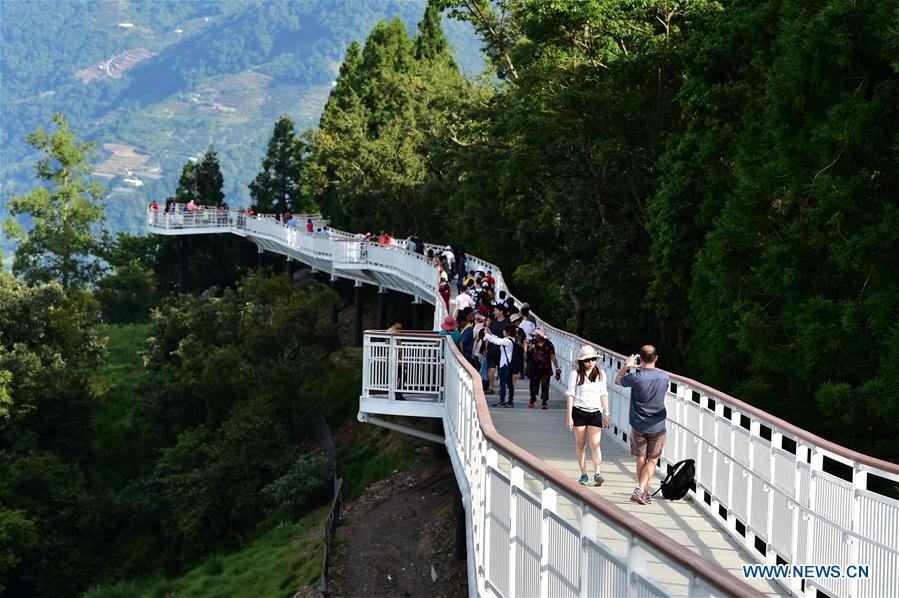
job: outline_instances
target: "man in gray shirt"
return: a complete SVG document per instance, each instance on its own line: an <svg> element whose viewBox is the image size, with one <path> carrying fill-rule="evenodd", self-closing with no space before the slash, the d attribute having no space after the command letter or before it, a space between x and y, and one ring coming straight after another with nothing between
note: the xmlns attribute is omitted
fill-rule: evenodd
<svg viewBox="0 0 899 598"><path fill-rule="evenodd" d="M636 355L630 355L616 377L615 384L631 388L629 421L630 425L629 443L631 452L636 458L637 477L638 485L631 495L630 500L639 504L651 504L651 497L647 487L655 472L657 461L661 456L666 437L665 426L666 418L665 399L670 383L668 374L656 368L658 355L654 346L646 345L640 348L639 368ZM633 373L628 373L629 368L636 368Z"/></svg>

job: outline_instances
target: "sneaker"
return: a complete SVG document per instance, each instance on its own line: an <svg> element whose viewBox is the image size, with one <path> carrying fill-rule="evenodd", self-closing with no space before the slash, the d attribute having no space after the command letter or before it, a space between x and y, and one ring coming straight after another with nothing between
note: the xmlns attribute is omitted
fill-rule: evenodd
<svg viewBox="0 0 899 598"><path fill-rule="evenodd" d="M603 485L604 481L605 481L603 476L599 473L594 473L593 479L594 481L594 485L598 487Z"/></svg>
<svg viewBox="0 0 899 598"><path fill-rule="evenodd" d="M495 391L491 389L487 389L484 393L490 395L495 394Z"/></svg>
<svg viewBox="0 0 899 598"><path fill-rule="evenodd" d="M640 488L635 488L631 496L630 497L630 501L634 502L638 504L644 505L648 504L645 499L645 495Z"/></svg>
<svg viewBox="0 0 899 598"><path fill-rule="evenodd" d="M647 490L647 492L643 493L643 497L646 505L647 504L648 505L652 503L652 497L651 493Z"/></svg>
<svg viewBox="0 0 899 598"><path fill-rule="evenodd" d="M582 474L578 480L578 483L583 485L587 485L589 481L588 475L586 474Z"/></svg>
<svg viewBox="0 0 899 598"><path fill-rule="evenodd" d="M509 408L514 408L514 405L512 401L509 401L505 403L504 407Z"/></svg>
<svg viewBox="0 0 899 598"><path fill-rule="evenodd" d="M543 402L541 406L541 409L546 410L548 409L548 404L545 402Z"/></svg>
<svg viewBox="0 0 899 598"><path fill-rule="evenodd" d="M535 404L535 402L536 401L533 400L529 401L528 406L529 408L533 408Z"/></svg>
<svg viewBox="0 0 899 598"><path fill-rule="evenodd" d="M496 407L504 407L508 404L504 401L502 401L500 402L495 403L491 406Z"/></svg>

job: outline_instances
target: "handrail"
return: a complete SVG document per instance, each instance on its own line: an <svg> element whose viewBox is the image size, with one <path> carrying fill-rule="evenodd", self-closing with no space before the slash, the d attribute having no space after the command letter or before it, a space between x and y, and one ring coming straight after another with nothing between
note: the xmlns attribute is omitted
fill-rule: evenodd
<svg viewBox="0 0 899 598"><path fill-rule="evenodd" d="M696 389L701 390L709 396L747 413L779 429L808 442L814 444L846 459L852 461L899 476L899 464L876 458L866 454L860 453L816 435L723 392L715 389L688 377L665 370L673 382L686 384ZM626 361L626 356L615 351L587 340L574 334L557 328L547 323L532 312L535 317L544 328L576 339L583 344L589 344L597 348L600 353L614 357L622 362Z"/></svg>
<svg viewBox="0 0 899 598"><path fill-rule="evenodd" d="M323 595L327 595L328 590L327 579L330 566L330 557L331 553L330 546L335 534L338 523L342 517L343 507L343 479L335 479L335 493L330 506L327 518L324 525L324 534L322 568L320 576L319 587L319 592Z"/></svg>
<svg viewBox="0 0 899 598"><path fill-rule="evenodd" d="M854 461L868 467L899 476L899 464L876 458L853 450L816 435L727 394L680 374L668 372L672 381L687 384L702 391L711 397L728 404L798 438L820 447L849 461ZM539 321L542 326L559 334L576 339L583 344L590 344L597 347L604 353L623 361L625 356L613 350L551 325L532 311L532 315ZM468 262L480 264L480 269L493 271L497 281L496 290L505 290L520 306L521 302L508 289L500 269L493 264L472 256L467 256ZM428 261L425 257L410 251L399 245L392 245L388 249L410 254L424 261ZM231 210L232 215L261 219L274 219L274 215L255 214L248 217L244 214ZM351 240L351 233L331 227L330 229L341 236L338 240ZM299 227L289 227L285 224L278 223L285 228L295 228L296 232L321 238L317 233L309 233ZM199 211L185 213L182 209L181 214L200 214ZM218 214L230 212L228 210L220 210ZM320 218L320 215L304 215L303 217L311 216ZM363 243L374 243L368 240Z"/></svg>
<svg viewBox="0 0 899 598"><path fill-rule="evenodd" d="M682 546L667 536L648 531L645 523L594 492L588 491L582 486L552 467L548 467L545 462L511 441L498 432L493 424L486 398L480 383L480 374L462 355L458 348L452 343L446 343L451 349L452 356L471 376L480 426L485 438L507 452L509 456L542 475L555 486L565 491L641 541L716 588L731 596L763 596L759 592L704 558L684 550Z"/></svg>
<svg viewBox="0 0 899 598"><path fill-rule="evenodd" d="M867 559L877 564L882 576L863 587L870 592L885 591L899 566L899 501L868 490L868 473L899 482L899 466L837 445L717 390L680 375L670 374L672 385L667 398L671 436L663 457L667 461L693 457L697 463L696 504L718 521L726 533L743 543L756 558L769 563L780 557L793 564L831 562L857 565ZM435 327L446 313L442 299L435 294L436 268L425 257L396 244L389 246L359 241L361 254L355 263L340 263L333 242L351 234L331 228L333 237L322 237L272 222L260 226L240 216L228 218L230 227L214 223L192 222L190 227L218 232L232 231L253 238L260 246L278 251L285 244L294 255L306 255L342 276L354 277L360 266L381 273L370 283L388 285L435 303ZM490 424L479 431L487 442L567 492L572 489L580 502L626 530L632 522L593 504L617 508L590 494L584 501L580 489L531 454L495 436L496 429ZM533 314L540 325L546 328L562 365L572 368L580 344L597 344L555 327ZM630 430L626 415L630 391L610 384L614 436L623 441ZM686 567L692 562L677 546L644 538L637 527L632 537ZM859 580L817 580L806 580L805 591L817 586L833 593L859 594ZM469 380L477 420L483 405L478 384L471 384L471 368L465 361L445 360L447 389L451 382L449 368L461 365ZM468 269L493 270L498 290L508 290L501 270L490 263L468 255ZM825 457L849 465L850 479L825 472ZM615 360L624 361L624 356L599 345L606 357L601 364L611 378ZM787 580L793 593L801 593L798 580ZM152 231L157 220L148 214L148 225ZM763 542L764 550L757 550L757 539ZM447 391L447 412L452 398Z"/></svg>

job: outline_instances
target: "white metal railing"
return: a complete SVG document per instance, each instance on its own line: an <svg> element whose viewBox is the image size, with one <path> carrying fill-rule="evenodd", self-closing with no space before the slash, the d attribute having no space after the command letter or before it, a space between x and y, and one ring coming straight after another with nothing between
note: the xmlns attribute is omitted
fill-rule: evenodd
<svg viewBox="0 0 899 598"><path fill-rule="evenodd" d="M452 345L445 360L446 382L444 427L447 438L446 443L465 497L469 524L469 567L478 573L470 582L470 595L531 596L581 596L758 595L755 591L715 565L687 551L596 494L590 492L495 432L477 372L466 362L456 347ZM579 520L572 522L560 512L563 505L575 508ZM654 562L653 576L648 573L647 562Z"/></svg>
<svg viewBox="0 0 899 598"><path fill-rule="evenodd" d="M818 588L833 595L880 596L892 594L899 585L899 500L874 491L871 482L877 479L899 485L899 466L843 448L691 379L671 374L672 385L666 399L669 437L662 459L667 465L687 457L695 459L697 472L695 502L719 522L723 530L741 542L762 563L870 565L871 579L807 579L802 587L796 579L788 587L795 595L813 595ZM182 222L160 221L158 215L148 214L149 229L200 227L216 233L230 230L266 239L316 258L330 260L336 272L347 259L349 233L332 230L330 238L301 232L288 236L287 227L269 218L248 218L242 223L232 211L228 226L196 218ZM400 247L365 243L365 256L354 254L353 267L368 266L412 282L420 297L435 304L435 329L446 314L442 299L435 295L436 270L426 258ZM477 384L463 383L462 374L466 364L446 358L446 412L456 409L470 415L457 420L452 436L458 444L485 437L485 429L493 430L487 413L475 418ZM486 469L472 478L471 528L482 535L486 527L509 528L507 515L488 520L484 510L488 474ZM579 347L589 341L554 327L535 315L539 326L546 328L564 370L571 371ZM623 443L629 432L629 390L609 384L613 433ZM507 289L501 270L488 262L468 256L468 269L492 270L498 290ZM516 470L507 470L502 477L489 473L493 489L506 482L510 493L520 496ZM606 356L602 364L611 381L625 356L598 346ZM497 460L514 458L500 440L496 440L479 455L486 464L491 446ZM520 471L548 476L551 468L538 462ZM492 591L521 587L516 580L490 582ZM541 494L540 504L552 502ZM548 581L540 577L541 592ZM676 557L659 548L667 559ZM409 293L407 284L396 289ZM521 500L537 500L535 494ZM487 567L482 557L478 566Z"/></svg>
<svg viewBox="0 0 899 598"><path fill-rule="evenodd" d="M799 577L780 581L795 595L814 595L816 588L837 596L882 596L894 594L899 584L899 501L867 488L869 474L899 485L899 467L840 447L729 396L690 379L671 374L672 385L666 398L668 438L662 459L667 466L689 457L696 462L695 502L763 564L839 564L844 572L848 565L868 565L873 573L869 579L825 578L805 579L804 587ZM612 413L612 433L624 443L630 430L628 415L630 390L610 384L610 409ZM588 342L538 320L547 329L561 363L570 370L580 345ZM606 356L602 363L609 380L613 381L625 357L602 348Z"/></svg>
<svg viewBox="0 0 899 598"><path fill-rule="evenodd" d="M428 333L392 333L384 331L366 331L363 346L364 365L363 374L362 397L367 398L433 400L442 401L444 388L443 379L443 346L442 337Z"/></svg>

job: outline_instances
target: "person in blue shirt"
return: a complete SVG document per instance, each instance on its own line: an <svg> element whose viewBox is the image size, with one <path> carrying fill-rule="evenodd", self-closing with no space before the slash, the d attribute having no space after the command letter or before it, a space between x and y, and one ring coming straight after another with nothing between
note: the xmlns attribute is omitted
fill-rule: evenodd
<svg viewBox="0 0 899 598"><path fill-rule="evenodd" d="M459 319L462 327L460 333L459 347L463 355L473 365L474 327L475 319L473 310L470 307L459 311Z"/></svg>
<svg viewBox="0 0 899 598"><path fill-rule="evenodd" d="M651 496L648 490L648 485L655 472L656 464L662 453L666 437L665 425L666 420L665 398L671 383L667 373L656 368L658 353L653 345L644 345L640 350L639 357L635 354L629 356L617 375L614 383L631 389L629 418L630 424L629 442L631 454L636 457L637 486L630 497L631 501L644 505L651 503ZM630 368L636 369L633 373L627 373Z"/></svg>

